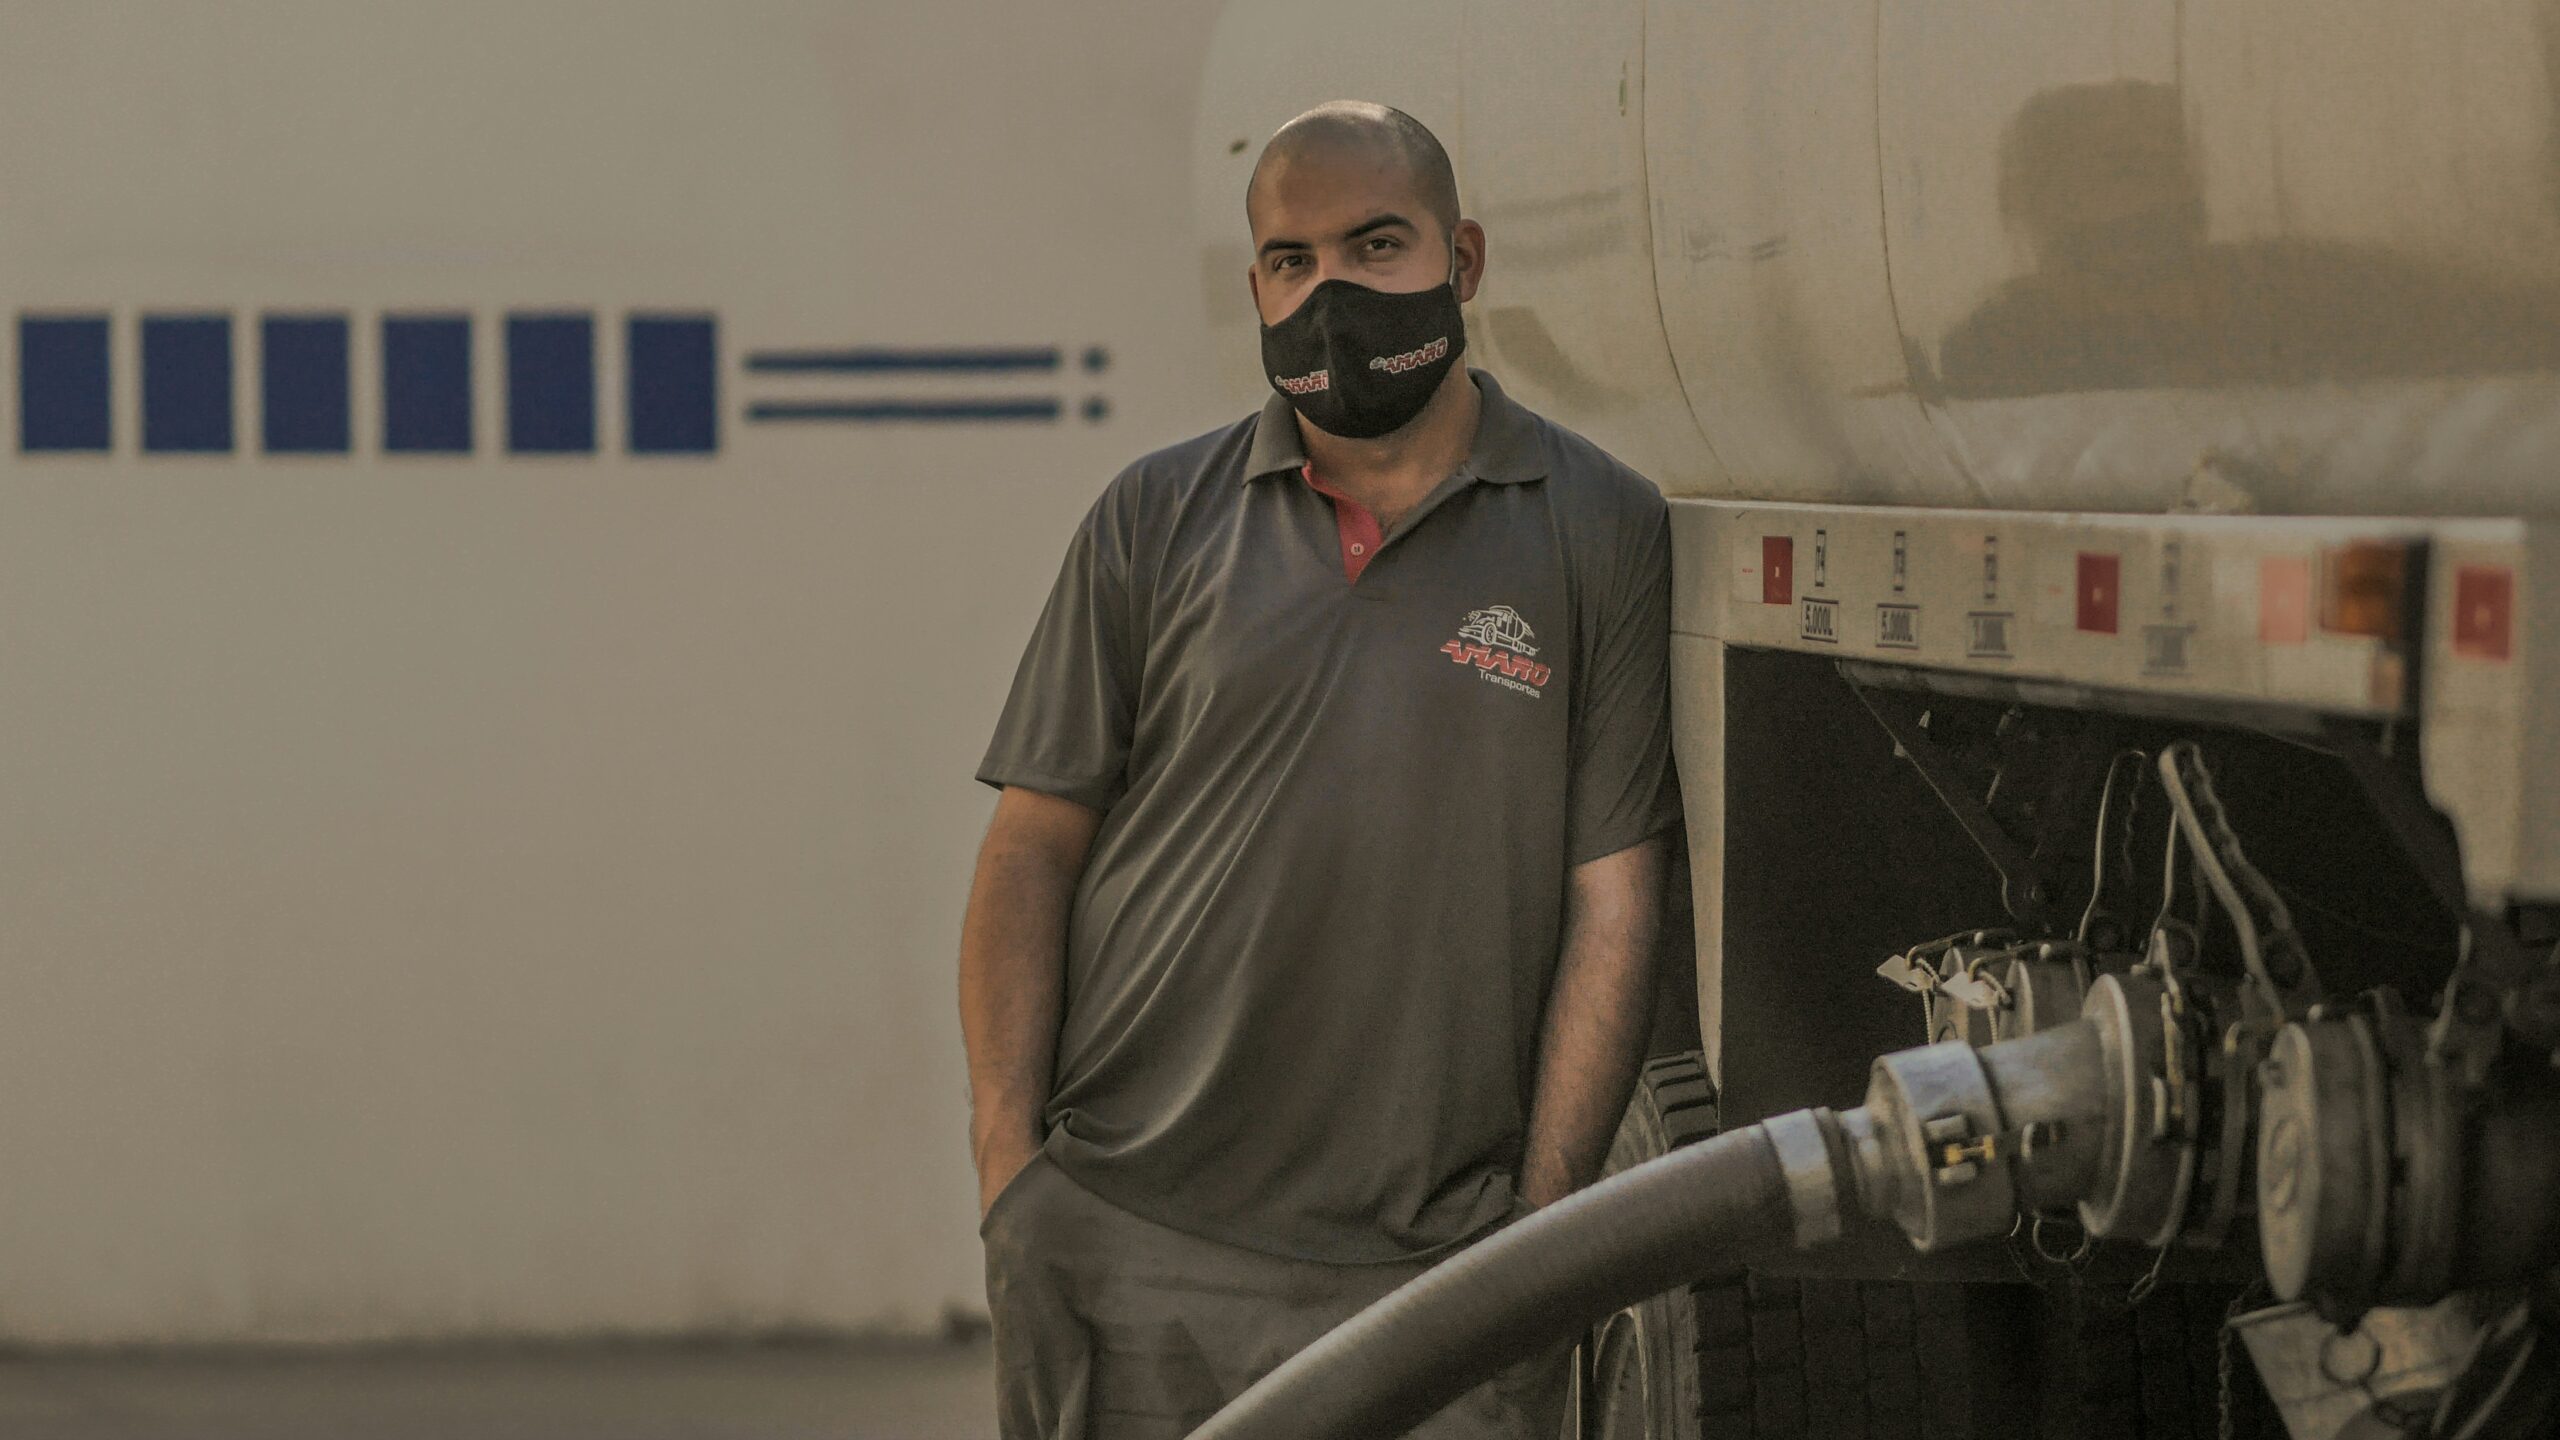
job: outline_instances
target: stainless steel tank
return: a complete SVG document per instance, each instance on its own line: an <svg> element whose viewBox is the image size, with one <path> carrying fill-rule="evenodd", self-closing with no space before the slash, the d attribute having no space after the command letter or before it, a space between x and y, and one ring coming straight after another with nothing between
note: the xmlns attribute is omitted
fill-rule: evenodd
<svg viewBox="0 0 2560 1440"><path fill-rule="evenodd" d="M1239 387L1259 391L1245 290L1244 180L1266 135L1306 105L1346 94L1400 105L1434 127L1458 160L1464 205L1489 231L1489 280L1470 313L1471 345L1531 404L1604 442L1677 495L2143 513L2191 505L2286 514L2549 514L2560 504L2560 0L1636 0L1438 0L1388 7L1313 0L1285 7L1230 6L1211 50L1195 142L1205 284Z"/></svg>

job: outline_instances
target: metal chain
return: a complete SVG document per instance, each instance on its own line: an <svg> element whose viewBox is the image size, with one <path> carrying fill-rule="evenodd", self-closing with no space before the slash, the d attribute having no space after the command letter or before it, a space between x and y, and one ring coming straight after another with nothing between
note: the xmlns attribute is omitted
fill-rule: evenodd
<svg viewBox="0 0 2560 1440"><path fill-rule="evenodd" d="M2051 1282L2032 1271L2020 1251L2019 1232L2027 1222L2023 1212L2013 1219L2012 1229L2003 1239L2003 1251L2021 1280L2040 1290L2050 1290Z"/></svg>
<svg viewBox="0 0 2560 1440"><path fill-rule="evenodd" d="M2068 1253L2057 1254L2047 1248L2042 1239L2042 1231L2049 1218L2040 1212L2034 1219L2028 1235L2029 1244L2039 1258L2053 1264L2066 1266L2076 1270L2085 1268L2095 1253L2097 1241L2094 1233L2083 1228L2078 1245Z"/></svg>
<svg viewBox="0 0 2560 1440"><path fill-rule="evenodd" d="M2156 1251L2154 1261L2148 1271L2129 1286L2127 1293L2127 1310L2138 1307L2156 1291L2169 1250L2169 1246L2163 1245Z"/></svg>
<svg viewBox="0 0 2560 1440"><path fill-rule="evenodd" d="M2235 1322L2244 1309L2251 1308L2264 1294L2267 1284L2262 1276L2249 1282L2227 1305L2217 1338L2218 1386L2218 1440L2234 1440L2233 1396L2237 1343Z"/></svg>
<svg viewBox="0 0 2560 1440"><path fill-rule="evenodd" d="M2236 1440L2232 1405L2233 1395L2235 1337L2232 1323L2238 1312L2240 1297L2235 1298L2225 1315L2217 1337L2218 1420L2217 1432L2218 1440Z"/></svg>
<svg viewBox="0 0 2560 1440"><path fill-rule="evenodd" d="M2022 1211L2005 1238L2004 1247L2012 1265L2021 1279L2043 1291L2052 1291L2057 1280L2065 1280L2077 1286L2096 1256L2098 1242L2093 1234L2083 1231L2079 1244L2068 1253L2056 1253L2041 1239L2044 1227L2052 1217L2037 1212L2031 1219ZM2046 1268L2041 1270L2028 1264L2029 1253Z"/></svg>
<svg viewBox="0 0 2560 1440"><path fill-rule="evenodd" d="M2427 1059L2430 1064L2441 1067L2448 1065L2460 1043L2461 1003L2471 976L2475 942L2472 927L2466 922L2458 929L2455 961L2440 992L2442 997L2439 1013L2427 1027Z"/></svg>
<svg viewBox="0 0 2560 1440"><path fill-rule="evenodd" d="M2277 1017L2288 1013L2287 996L2297 994L2316 999L2319 983L2281 894L2247 858L2194 741L2180 741L2164 749L2158 763L2165 788L2200 874L2221 901L2239 939L2244 968Z"/></svg>

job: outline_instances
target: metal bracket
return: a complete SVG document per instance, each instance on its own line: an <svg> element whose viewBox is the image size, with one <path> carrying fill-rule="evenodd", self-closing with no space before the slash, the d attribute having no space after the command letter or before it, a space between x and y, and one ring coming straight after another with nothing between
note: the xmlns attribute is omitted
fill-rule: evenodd
<svg viewBox="0 0 2560 1440"><path fill-rule="evenodd" d="M2003 907L2020 923L2040 930L2048 927L2052 897L2031 854L2002 828L1983 799L1973 794L1915 716L1902 715L1867 688L1851 685L1854 694L1895 743L1898 755L1907 759L1993 867L2000 880Z"/></svg>
<svg viewBox="0 0 2560 1440"><path fill-rule="evenodd" d="M2480 1083L2495 1056L2502 1023L2539 1051L2560 1050L2560 1014L2529 1002L2536 972L2546 962L2523 944L2503 917L2473 908L2463 882L2458 839L2445 817L2430 804L2416 775L2384 754L2361 730L2338 723L2326 735L2434 896L2463 926L2463 948L2446 988L2428 1043L2432 1056L2453 1062L2469 1083Z"/></svg>
<svg viewBox="0 0 2560 1440"><path fill-rule="evenodd" d="M2007 930L1984 930L1959 933L1894 955L1877 967L1877 975L1922 998L1925 1033L1933 1039L1956 1037L1941 1035L1942 1021L1953 1013L1970 1010L1987 1014L1992 1038L2000 1038L2001 1018L2014 999L1996 975L1986 973L1986 967L1995 961L2004 969L2031 945Z"/></svg>

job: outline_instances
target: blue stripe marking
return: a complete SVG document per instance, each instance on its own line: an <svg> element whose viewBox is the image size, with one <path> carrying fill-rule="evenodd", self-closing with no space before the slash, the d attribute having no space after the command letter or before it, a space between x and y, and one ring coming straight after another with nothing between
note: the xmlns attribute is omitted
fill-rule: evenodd
<svg viewBox="0 0 2560 1440"><path fill-rule="evenodd" d="M508 449L517 454L592 454L595 449L595 388L593 319L591 313L511 313L506 320Z"/></svg>
<svg viewBox="0 0 2560 1440"><path fill-rule="evenodd" d="M106 314L69 316L20 316L18 328L20 422L19 447L23 453L102 451L111 449L110 325Z"/></svg>
<svg viewBox="0 0 2560 1440"><path fill-rule="evenodd" d="M345 454L351 447L349 360L349 321L345 315L291 316L268 314L261 321L262 444L269 454Z"/></svg>
<svg viewBox="0 0 2560 1440"><path fill-rule="evenodd" d="M471 319L466 315L385 315L381 325L384 416L383 449L389 453L468 454L473 448L473 396L471 372Z"/></svg>
<svg viewBox="0 0 2560 1440"><path fill-rule="evenodd" d="M233 449L231 321L227 315L145 316L141 322L143 414L143 450L155 453L227 453Z"/></svg>
<svg viewBox="0 0 2560 1440"><path fill-rule="evenodd" d="M717 451L717 324L713 318L634 314L626 320L627 449L636 454L709 454Z"/></svg>
<svg viewBox="0 0 2560 1440"><path fill-rule="evenodd" d="M1050 422L1059 419L1061 405L1056 398L1009 400L901 400L854 402L761 402L751 406L746 415L753 421L922 422L1014 421Z"/></svg>
<svg viewBox="0 0 2560 1440"><path fill-rule="evenodd" d="M1060 351L1053 347L897 349L870 347L826 350L770 350L751 353L745 362L748 371L764 373L861 373L956 372L990 373L1056 370L1060 365Z"/></svg>

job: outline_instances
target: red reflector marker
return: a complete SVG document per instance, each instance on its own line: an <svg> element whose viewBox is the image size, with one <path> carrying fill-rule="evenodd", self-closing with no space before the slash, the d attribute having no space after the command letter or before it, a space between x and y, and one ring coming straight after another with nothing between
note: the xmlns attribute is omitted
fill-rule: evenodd
<svg viewBox="0 0 2560 1440"><path fill-rule="evenodd" d="M1762 599L1765 604L1789 605L1793 603L1792 580L1792 538L1788 536L1764 536L1762 542Z"/></svg>
<svg viewBox="0 0 2560 1440"><path fill-rule="evenodd" d="M2077 561L2077 629L2084 631L2113 634L2118 632L2121 565L2120 557L2115 553L2080 552Z"/></svg>
<svg viewBox="0 0 2560 1440"><path fill-rule="evenodd" d="M2261 559L2259 594L2259 639L2266 644L2302 644L2309 638L2311 564L2306 556L2272 556Z"/></svg>
<svg viewBox="0 0 2560 1440"><path fill-rule="evenodd" d="M2453 626L2453 644L2458 655L2504 662L2511 658L2513 582L2512 572L2505 567L2463 566L2456 571Z"/></svg>

